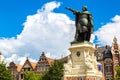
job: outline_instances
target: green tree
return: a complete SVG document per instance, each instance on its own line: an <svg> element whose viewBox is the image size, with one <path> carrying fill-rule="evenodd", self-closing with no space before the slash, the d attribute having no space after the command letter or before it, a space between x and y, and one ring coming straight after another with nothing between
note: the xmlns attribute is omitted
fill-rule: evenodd
<svg viewBox="0 0 120 80"><path fill-rule="evenodd" d="M48 72L47 71L43 78L43 80L61 80L61 79L63 75L63 61L55 61L54 63L50 68Z"/></svg>
<svg viewBox="0 0 120 80"><path fill-rule="evenodd" d="M25 74L24 80L42 80L42 74L37 73L37 75L35 72L31 71L26 71Z"/></svg>
<svg viewBox="0 0 120 80"><path fill-rule="evenodd" d="M1 64L0 62L0 80L12 80L12 75L8 69L6 68L6 64L2 62Z"/></svg>
<svg viewBox="0 0 120 80"><path fill-rule="evenodd" d="M120 80L120 66L116 68L117 70L116 80Z"/></svg>

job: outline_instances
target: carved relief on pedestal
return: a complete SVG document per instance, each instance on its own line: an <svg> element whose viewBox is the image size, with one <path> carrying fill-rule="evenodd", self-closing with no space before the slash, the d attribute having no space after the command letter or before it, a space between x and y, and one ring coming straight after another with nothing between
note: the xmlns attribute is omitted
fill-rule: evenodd
<svg viewBox="0 0 120 80"><path fill-rule="evenodd" d="M71 74L71 69L69 65L68 64L64 64L64 74Z"/></svg>
<svg viewBox="0 0 120 80"><path fill-rule="evenodd" d="M75 62L83 62L84 60L85 59L77 58L76 57Z"/></svg>
<svg viewBox="0 0 120 80"><path fill-rule="evenodd" d="M68 58L68 63L64 64L64 74L71 74L72 63L71 59L71 55L69 55Z"/></svg>
<svg viewBox="0 0 120 80"><path fill-rule="evenodd" d="M70 48L70 51L71 53L69 57L68 58L68 63L66 64L64 64L65 69L64 74L64 76L72 76L72 75L76 76L83 75L87 77L95 75L101 77L102 75L100 71L98 71L98 67L97 66L98 64L94 55L94 53L95 49L93 45L89 44L74 44L76 45L72 45Z"/></svg>
<svg viewBox="0 0 120 80"><path fill-rule="evenodd" d="M87 58L86 56L85 63L86 64L88 69L93 70L94 66L92 65L94 64L92 58L91 58L88 56Z"/></svg>

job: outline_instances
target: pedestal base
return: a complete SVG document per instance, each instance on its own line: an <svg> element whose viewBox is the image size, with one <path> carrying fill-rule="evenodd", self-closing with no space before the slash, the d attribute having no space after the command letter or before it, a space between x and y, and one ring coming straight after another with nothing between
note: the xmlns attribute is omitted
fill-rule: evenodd
<svg viewBox="0 0 120 80"><path fill-rule="evenodd" d="M92 43L84 42L82 43L77 43L71 44L71 47L69 49L71 53L69 57L68 58L68 63L64 64L64 75L63 80L88 80L86 79L95 80L101 80L102 76L102 72L100 71L98 71L98 66L97 68L98 64L96 60L96 56L95 58L94 53L95 49L93 44Z"/></svg>

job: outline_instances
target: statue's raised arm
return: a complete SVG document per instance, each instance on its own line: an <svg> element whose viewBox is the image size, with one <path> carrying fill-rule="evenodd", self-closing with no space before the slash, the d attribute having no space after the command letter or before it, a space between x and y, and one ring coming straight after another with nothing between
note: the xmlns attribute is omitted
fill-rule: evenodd
<svg viewBox="0 0 120 80"><path fill-rule="evenodd" d="M69 10L74 13L78 13L78 11L71 8L65 7L65 9Z"/></svg>

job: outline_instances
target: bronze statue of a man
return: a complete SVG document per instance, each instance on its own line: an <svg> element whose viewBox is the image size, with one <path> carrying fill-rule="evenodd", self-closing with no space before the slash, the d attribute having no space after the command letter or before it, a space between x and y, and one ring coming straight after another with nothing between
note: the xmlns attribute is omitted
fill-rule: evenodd
<svg viewBox="0 0 120 80"><path fill-rule="evenodd" d="M72 11L75 15L75 23L76 29L75 40L73 41L77 42L90 41L91 34L93 31L93 25L92 14L91 13L87 11L87 7L85 6L84 5L82 9L83 11L82 12L76 11L78 10L74 10L70 8L65 8L68 10Z"/></svg>

